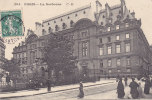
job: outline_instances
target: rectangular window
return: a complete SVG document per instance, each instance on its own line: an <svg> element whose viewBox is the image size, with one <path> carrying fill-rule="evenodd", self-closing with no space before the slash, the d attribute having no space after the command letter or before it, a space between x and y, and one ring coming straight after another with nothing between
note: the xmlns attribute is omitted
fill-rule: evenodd
<svg viewBox="0 0 152 100"><path fill-rule="evenodd" d="M104 51L103 47L100 47L100 55L101 57L104 53Z"/></svg>
<svg viewBox="0 0 152 100"><path fill-rule="evenodd" d="M117 30L121 27L119 25L116 25L116 30Z"/></svg>
<svg viewBox="0 0 152 100"><path fill-rule="evenodd" d="M116 53L120 53L121 51L121 49L120 44L117 44L116 47Z"/></svg>
<svg viewBox="0 0 152 100"><path fill-rule="evenodd" d="M128 33L126 33L126 39L129 39L130 38L130 34Z"/></svg>
<svg viewBox="0 0 152 100"><path fill-rule="evenodd" d="M130 43L127 43L125 44L126 52L130 52L131 47L130 49Z"/></svg>
<svg viewBox="0 0 152 100"><path fill-rule="evenodd" d="M117 41L120 40L120 36L118 35L116 35L116 39Z"/></svg>
<svg viewBox="0 0 152 100"><path fill-rule="evenodd" d="M108 27L107 30L108 32L111 31L111 27Z"/></svg>
<svg viewBox="0 0 152 100"><path fill-rule="evenodd" d="M129 27L129 23L127 23L126 22L125 27Z"/></svg>
<svg viewBox="0 0 152 100"><path fill-rule="evenodd" d="M131 72L131 70L129 69L127 69L127 72Z"/></svg>
<svg viewBox="0 0 152 100"><path fill-rule="evenodd" d="M82 56L87 56L88 50L88 42L82 42Z"/></svg>
<svg viewBox="0 0 152 100"><path fill-rule="evenodd" d="M119 72L120 72L120 69L116 70Z"/></svg>
<svg viewBox="0 0 152 100"><path fill-rule="evenodd" d="M112 52L112 46L108 46L108 54L111 54Z"/></svg>
<svg viewBox="0 0 152 100"><path fill-rule="evenodd" d="M110 73L113 71L109 70L107 71Z"/></svg>
<svg viewBox="0 0 152 100"><path fill-rule="evenodd" d="M130 61L131 63L130 57L127 57L126 62L128 67L129 65L130 67Z"/></svg>
<svg viewBox="0 0 152 100"><path fill-rule="evenodd" d="M100 64L100 68L103 68L103 61L101 59Z"/></svg>
<svg viewBox="0 0 152 100"><path fill-rule="evenodd" d="M88 32L89 31L85 31L81 32L82 37L86 37Z"/></svg>
<svg viewBox="0 0 152 100"><path fill-rule="evenodd" d="M111 37L107 37L108 42L111 42Z"/></svg>
<svg viewBox="0 0 152 100"><path fill-rule="evenodd" d="M102 38L99 39L100 43L102 43Z"/></svg>
<svg viewBox="0 0 152 100"><path fill-rule="evenodd" d="M112 63L110 58L108 61L108 67L111 67Z"/></svg>
<svg viewBox="0 0 152 100"><path fill-rule="evenodd" d="M120 58L116 60L118 61L116 62L118 67L119 65L120 67L121 61L120 63Z"/></svg>

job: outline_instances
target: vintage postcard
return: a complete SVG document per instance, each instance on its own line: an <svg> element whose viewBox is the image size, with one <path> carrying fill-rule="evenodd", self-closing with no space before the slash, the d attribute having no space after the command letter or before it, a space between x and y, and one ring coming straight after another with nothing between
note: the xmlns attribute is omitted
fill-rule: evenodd
<svg viewBox="0 0 152 100"><path fill-rule="evenodd" d="M133 99L152 99L152 23L152 0L77 0L0 0L0 100L80 100L78 99L87 100L100 100Z"/></svg>

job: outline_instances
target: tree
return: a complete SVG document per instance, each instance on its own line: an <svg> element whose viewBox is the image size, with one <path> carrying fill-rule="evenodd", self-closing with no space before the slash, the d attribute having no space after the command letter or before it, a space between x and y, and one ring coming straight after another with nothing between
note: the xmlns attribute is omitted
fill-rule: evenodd
<svg viewBox="0 0 152 100"><path fill-rule="evenodd" d="M51 75L51 71L54 70L56 78L56 81L60 80L59 79L59 72L62 71L64 75L65 75L71 72L71 70L73 70L75 66L76 61L76 57L74 56L73 55L73 48L74 42L63 34L55 34L51 33L49 37L46 45L44 48L44 61L47 63L48 67L48 77L49 79Z"/></svg>
<svg viewBox="0 0 152 100"><path fill-rule="evenodd" d="M6 60L2 66L2 70L3 68L4 70L9 72L9 76L7 76L11 79L10 80L16 81L18 77L17 77L20 73L19 65L17 61L14 59L10 59L12 60Z"/></svg>

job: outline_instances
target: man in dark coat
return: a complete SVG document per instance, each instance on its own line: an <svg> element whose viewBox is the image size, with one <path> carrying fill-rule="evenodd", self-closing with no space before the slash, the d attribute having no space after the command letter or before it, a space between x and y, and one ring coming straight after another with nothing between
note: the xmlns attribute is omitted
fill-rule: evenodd
<svg viewBox="0 0 152 100"><path fill-rule="evenodd" d="M118 98L123 98L125 96L124 87L123 82L122 84L122 79L120 78L118 83L117 90Z"/></svg>
<svg viewBox="0 0 152 100"><path fill-rule="evenodd" d="M132 78L132 81L129 86L131 89L131 91L130 92L133 99L137 99L139 96L138 90L137 89L139 86L137 82L136 83L134 78Z"/></svg>
<svg viewBox="0 0 152 100"><path fill-rule="evenodd" d="M144 92L145 94L149 94L150 88L151 84L150 86L150 79L148 78L147 77L145 81Z"/></svg>
<svg viewBox="0 0 152 100"><path fill-rule="evenodd" d="M81 81L80 84L78 85L80 85L79 89L79 93L78 97L81 98L85 97L84 96L83 87L83 85Z"/></svg>

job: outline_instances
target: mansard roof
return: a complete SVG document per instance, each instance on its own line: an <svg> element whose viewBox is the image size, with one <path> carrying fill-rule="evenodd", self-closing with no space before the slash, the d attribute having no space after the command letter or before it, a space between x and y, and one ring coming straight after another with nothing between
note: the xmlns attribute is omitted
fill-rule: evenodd
<svg viewBox="0 0 152 100"><path fill-rule="evenodd" d="M76 9L67 13L62 14L58 16L56 16L52 18L46 19L48 20L43 20L42 25L42 29L43 29L47 32L45 33L49 33L49 30L47 29L51 28L52 32L62 31L68 29L72 28L73 26L72 24L76 23L77 21L84 18L88 18L92 20L94 20L94 16L92 10L91 12L92 8L91 10L91 5L86 5L86 6Z"/></svg>
<svg viewBox="0 0 152 100"><path fill-rule="evenodd" d="M134 19L134 17L127 8L124 2L124 4L115 5L111 7L108 5L108 3L105 4L105 9L100 10L100 11L99 13L95 15L95 17L99 25L101 25L101 22L103 26L104 26L110 23L112 24L116 24L120 22L124 22L124 20L126 20L129 16L129 19Z"/></svg>

